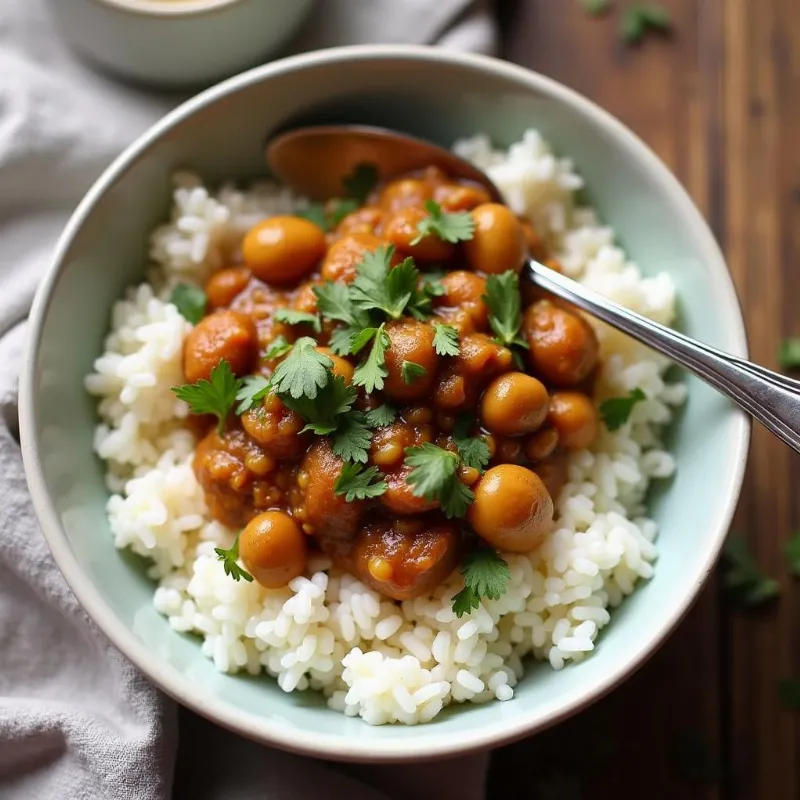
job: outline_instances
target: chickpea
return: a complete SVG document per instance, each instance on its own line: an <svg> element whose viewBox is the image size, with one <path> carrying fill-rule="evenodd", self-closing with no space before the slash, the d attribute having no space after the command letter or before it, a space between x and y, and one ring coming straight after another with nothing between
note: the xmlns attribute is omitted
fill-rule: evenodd
<svg viewBox="0 0 800 800"><path fill-rule="evenodd" d="M428 213L424 209L417 207L406 207L394 213L385 224L382 235L398 249L402 254L413 257L421 261L445 261L452 257L455 249L453 244L445 241L434 234L429 234L416 241L419 235L418 224L428 217Z"/></svg>
<svg viewBox="0 0 800 800"><path fill-rule="evenodd" d="M587 396L579 392L555 392L551 398L550 409L548 415L548 421L558 431L558 440L562 446L571 449L582 449L588 447L596 437L598 426L598 416L593 401Z"/></svg>
<svg viewBox="0 0 800 800"><path fill-rule="evenodd" d="M252 319L246 315L232 310L216 311L201 320L187 337L184 347L183 362L185 379L189 383L194 383L201 379L210 379L211 372L223 359L227 360L234 374L241 375L248 373L258 354L258 335Z"/></svg>
<svg viewBox="0 0 800 800"><path fill-rule="evenodd" d="M489 274L497 274L508 271L520 272L528 249L522 227L514 214L505 206L494 203L486 203L475 208L472 212L475 223L475 231L472 239L464 242L464 252L472 270Z"/></svg>
<svg viewBox="0 0 800 800"><path fill-rule="evenodd" d="M469 508L467 519L479 536L502 551L517 552L531 552L540 546L551 529L554 509L552 499L545 486L535 473L523 467L511 464L502 464L487 471L474 489L474 501Z"/></svg>
<svg viewBox="0 0 800 800"><path fill-rule="evenodd" d="M390 425L380 428L374 432L371 440L369 457L370 463L384 469L400 465L405 457L405 449L415 444L414 430L407 424L400 422L395 422Z"/></svg>
<svg viewBox="0 0 800 800"><path fill-rule="evenodd" d="M320 227L303 218L290 216L277 216L265 220L253 227L244 238L242 249L244 261L256 277L268 283L278 285L294 284L313 270L325 254L326 246L324 233Z"/></svg>
<svg viewBox="0 0 800 800"><path fill-rule="evenodd" d="M285 586L294 578L302 574L305 569L306 557L306 547L305 536L292 518L286 513L279 511L267 511L253 518L242 531L239 540L239 554L247 570L260 585L269 588L279 588Z"/></svg>
<svg viewBox="0 0 800 800"><path fill-rule="evenodd" d="M596 335L586 320L578 314L560 307L548 300L538 300L526 310L523 319L522 332L529 344L528 358L534 369L548 381L558 386L572 386L580 383L588 377L597 364L599 347Z"/></svg>
<svg viewBox="0 0 800 800"><path fill-rule="evenodd" d="M491 202L491 197L486 189L478 185L466 185L446 183L438 186L434 189L433 198L442 208L446 212L470 211L479 205Z"/></svg>
<svg viewBox="0 0 800 800"><path fill-rule="evenodd" d="M250 409L241 416L242 425L247 434L261 446L267 453L275 458L286 459L299 457L306 448L307 440L305 435L301 436L300 432L305 425L303 418L295 412L288 409L276 395L269 393L265 398L262 406Z"/></svg>
<svg viewBox="0 0 800 800"><path fill-rule="evenodd" d="M336 233L343 235L353 233L375 233L381 225L383 217L383 209L373 206L365 206L349 214L341 220L336 229Z"/></svg>
<svg viewBox="0 0 800 800"><path fill-rule="evenodd" d="M392 345L387 349L385 364L388 374L385 380L384 392L389 398L399 401L411 401L428 396L435 382L439 359L433 346L434 330L431 325L416 320L408 319L392 323L385 328ZM410 384L404 381L402 375L402 365L405 360L418 364L426 369L425 374L418 376Z"/></svg>
<svg viewBox="0 0 800 800"><path fill-rule="evenodd" d="M471 330L466 332L486 331L488 323L488 308L483 298L486 293L486 280L473 272L462 270L456 270L445 275L442 279L441 283L444 289L444 294L434 299L436 307L445 307L455 309L467 315L471 323Z"/></svg>
<svg viewBox="0 0 800 800"><path fill-rule="evenodd" d="M557 429L551 426L545 426L527 438L524 448L527 458L533 462L538 462L543 460L550 456L555 450L559 443L559 437Z"/></svg>
<svg viewBox="0 0 800 800"><path fill-rule="evenodd" d="M384 211L395 212L408 207L422 207L432 196L432 188L429 182L415 178L406 178L389 182L380 193L379 204Z"/></svg>
<svg viewBox="0 0 800 800"><path fill-rule="evenodd" d="M331 371L334 376L342 377L347 384L351 384L354 373L354 368L352 364L345 359L337 355L328 347L316 347L315 349L320 353L330 358L333 363Z"/></svg>
<svg viewBox="0 0 800 800"><path fill-rule="evenodd" d="M520 436L537 430L543 423L547 415L549 399L545 386L534 377L520 372L510 372L496 378L486 389L481 400L480 413L485 427L494 433L505 436Z"/></svg>
<svg viewBox="0 0 800 800"><path fill-rule="evenodd" d="M227 307L233 302L237 295L247 287L252 277L250 270L245 267L234 267L220 270L213 274L205 286L205 290L210 309L215 309Z"/></svg>
<svg viewBox="0 0 800 800"><path fill-rule="evenodd" d="M356 268L360 263L366 253L374 251L386 243L373 233L359 232L346 235L331 245L324 258L321 269L321 277L327 281L335 281L350 282L356 278Z"/></svg>
<svg viewBox="0 0 800 800"><path fill-rule="evenodd" d="M294 310L301 311L307 313L314 314L318 312L317 299L313 289L321 284L314 282L307 282L300 286L295 293L291 305Z"/></svg>

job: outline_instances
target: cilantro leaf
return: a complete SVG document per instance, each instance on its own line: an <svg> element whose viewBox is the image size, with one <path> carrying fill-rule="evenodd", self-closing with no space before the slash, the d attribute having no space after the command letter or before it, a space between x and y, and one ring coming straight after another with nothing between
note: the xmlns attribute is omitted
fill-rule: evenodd
<svg viewBox="0 0 800 800"><path fill-rule="evenodd" d="M373 433L363 414L358 412L352 412L340 418L338 425L331 437L331 446L334 453L347 461L367 463L369 449Z"/></svg>
<svg viewBox="0 0 800 800"><path fill-rule="evenodd" d="M781 703L786 709L794 711L800 710L800 680L793 678L781 680L779 684L779 695Z"/></svg>
<svg viewBox="0 0 800 800"><path fill-rule="evenodd" d="M433 307L433 298L445 294L445 286L441 283L442 273L421 273L419 277L411 298L406 309L409 314L421 321L425 321L431 316Z"/></svg>
<svg viewBox="0 0 800 800"><path fill-rule="evenodd" d="M610 0L579 0L581 5L585 12L591 16L600 16L610 9Z"/></svg>
<svg viewBox="0 0 800 800"><path fill-rule="evenodd" d="M458 330L454 327L450 325L434 323L434 338L433 343L436 353L441 356L456 356L460 353L459 337Z"/></svg>
<svg viewBox="0 0 800 800"><path fill-rule="evenodd" d="M364 205L369 195L379 180L379 172L375 164L368 163L359 163L349 175L344 177L343 184L347 197L358 202L358 205Z"/></svg>
<svg viewBox="0 0 800 800"><path fill-rule="evenodd" d="M489 323L500 344L508 347L515 345L527 348L528 344L519 334L522 323L521 300L518 275L511 270L500 274L488 276L486 284L486 293L483 297L489 309Z"/></svg>
<svg viewBox="0 0 800 800"><path fill-rule="evenodd" d="M271 343L263 355L263 359L268 361L275 360L284 356L292 349L292 344L282 335L278 335Z"/></svg>
<svg viewBox="0 0 800 800"><path fill-rule="evenodd" d="M210 380L200 379L194 384L186 384L181 386L171 387L171 391L180 399L188 403L192 414L214 414L218 420L218 432L222 435L227 417L237 398L237 394L243 383L241 379L236 378L227 360L221 359L219 363L213 368L210 374Z"/></svg>
<svg viewBox="0 0 800 800"><path fill-rule="evenodd" d="M789 370L795 370L800 369L800 338L795 337L784 340L781 344L779 354L779 361L782 368Z"/></svg>
<svg viewBox="0 0 800 800"><path fill-rule="evenodd" d="M497 600L505 593L510 577L510 571L507 563L493 548L478 548L467 555L461 569L465 584L464 588L453 597L453 610L459 618L480 605L480 598L485 597L491 600Z"/></svg>
<svg viewBox="0 0 800 800"><path fill-rule="evenodd" d="M444 212L439 204L432 200L428 200L425 205L428 215L419 222L417 227L418 233L417 237L411 241L411 246L419 243L425 236L434 235L446 242L455 243L472 239L474 235L475 222L471 213L466 211L450 213Z"/></svg>
<svg viewBox="0 0 800 800"><path fill-rule="evenodd" d="M796 577L800 577L800 534L797 534L786 543L784 551L788 564L790 572Z"/></svg>
<svg viewBox="0 0 800 800"><path fill-rule="evenodd" d="M241 386L236 395L236 400L240 401L236 409L236 414L241 415L250 410L266 397L270 390L270 383L268 379L261 375L252 375L244 378Z"/></svg>
<svg viewBox="0 0 800 800"><path fill-rule="evenodd" d="M463 516L474 497L472 491L461 483L457 476L457 468L460 462L458 455L431 443L426 443L420 446L406 448L405 466L413 467L406 480L415 496L438 501L445 515L449 518Z"/></svg>
<svg viewBox="0 0 800 800"><path fill-rule="evenodd" d="M422 365L406 360L404 360L401 365L401 376L405 384L412 384L420 377L427 374L427 369Z"/></svg>
<svg viewBox="0 0 800 800"><path fill-rule="evenodd" d="M387 491L388 487L385 481L379 477L380 473L375 466L364 469L356 463L345 463L340 474L334 486L334 494L339 496L344 495L346 503L356 500L363 500L380 496Z"/></svg>
<svg viewBox="0 0 800 800"><path fill-rule="evenodd" d="M333 363L330 358L316 350L316 341L310 337L301 337L294 344L288 355L277 367L272 376L271 383L274 391L278 394L298 398L304 396L314 400L319 390L328 382Z"/></svg>
<svg viewBox="0 0 800 800"><path fill-rule="evenodd" d="M385 327L382 325L376 330L370 352L366 360L356 368L353 378L353 383L357 386L363 386L368 395L377 390L383 390L384 378L389 374L385 364L385 354L392 342L385 331Z"/></svg>
<svg viewBox="0 0 800 800"><path fill-rule="evenodd" d="M175 305L179 312L186 320L195 325L202 319L205 314L207 303L207 297L203 289L193 285L181 283L175 286L170 297L170 302Z"/></svg>
<svg viewBox="0 0 800 800"><path fill-rule="evenodd" d="M780 588L776 580L763 576L748 549L747 540L737 536L730 536L725 546L724 555L727 566L727 571L725 577L725 584L732 599L738 604L745 607L755 607L763 604L775 598L780 593Z"/></svg>
<svg viewBox="0 0 800 800"><path fill-rule="evenodd" d="M600 403L599 409L600 415L609 431L616 431L627 422L634 407L637 403L647 399L645 394L641 389L637 388L630 392L627 396L609 398Z"/></svg>
<svg viewBox="0 0 800 800"><path fill-rule="evenodd" d="M304 396L293 398L289 396L282 396L282 402L291 410L297 413L305 419L307 423L301 432L311 431L318 435L329 435L341 424L340 416L349 412L357 398L357 390L353 387L348 385L341 376L333 375L331 379L320 389L315 398Z"/></svg>
<svg viewBox="0 0 800 800"><path fill-rule="evenodd" d="M319 203L311 203L307 208L298 210L294 212L296 216L306 219L319 227L324 231L329 230L328 223L328 219L324 205Z"/></svg>
<svg viewBox="0 0 800 800"><path fill-rule="evenodd" d="M309 220L326 232L333 229L347 216L358 209L359 203L353 199L343 199L338 198L330 200L327 204L313 203L306 208L295 212L296 215Z"/></svg>
<svg viewBox="0 0 800 800"><path fill-rule="evenodd" d="M336 328L331 334L329 342L330 349L337 355L344 356L351 354L351 350L354 339L359 333L358 329L349 326L342 328Z"/></svg>
<svg viewBox="0 0 800 800"><path fill-rule="evenodd" d="M350 287L350 296L356 308L365 311L376 309L395 319L400 317L415 294L419 272L414 265L413 259L408 258L392 270L391 264L395 249L392 245L383 246L372 252L366 253L361 263L356 267L357 275Z"/></svg>
<svg viewBox="0 0 800 800"><path fill-rule="evenodd" d="M253 576L238 565L239 549L239 540L241 533L239 531L232 547L228 549L218 547L214 550L218 560L223 562L224 572L236 581L243 579L248 582L253 582Z"/></svg>
<svg viewBox="0 0 800 800"><path fill-rule="evenodd" d="M384 427L390 425L395 419L397 415L397 411L391 406L387 404L382 405L365 413L366 420L369 425L375 428Z"/></svg>
<svg viewBox="0 0 800 800"><path fill-rule="evenodd" d="M359 353L369 342L373 340L379 330L374 327L368 327L359 331L352 336L350 343L350 348L349 353L354 355Z"/></svg>
<svg viewBox="0 0 800 800"><path fill-rule="evenodd" d="M490 461L491 455L489 446L483 436L472 437L468 435L473 424L469 414L461 414L457 419L453 434L453 438L463 463L467 466L482 471Z"/></svg>
<svg viewBox="0 0 800 800"><path fill-rule="evenodd" d="M316 333L321 333L321 321L319 315L286 308L276 309L273 319L291 325L309 324Z"/></svg>
<svg viewBox="0 0 800 800"><path fill-rule="evenodd" d="M363 316L354 308L348 285L330 281L328 281L312 289L317 299L317 305L320 315L334 321L339 321L349 326L361 326L364 322Z"/></svg>
<svg viewBox="0 0 800 800"><path fill-rule="evenodd" d="M446 292L445 285L441 282L444 277L444 272L430 271L425 273L421 273L419 280L423 291L431 297L443 296Z"/></svg>
<svg viewBox="0 0 800 800"><path fill-rule="evenodd" d="M671 26L671 16L668 10L656 2L645 5L638 5L630 7L622 14L620 31L623 39L627 44L637 44L649 30L667 32Z"/></svg>

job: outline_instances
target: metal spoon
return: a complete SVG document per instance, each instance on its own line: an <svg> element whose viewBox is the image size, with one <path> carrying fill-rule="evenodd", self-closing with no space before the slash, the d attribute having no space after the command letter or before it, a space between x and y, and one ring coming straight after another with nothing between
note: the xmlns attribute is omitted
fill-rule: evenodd
<svg viewBox="0 0 800 800"><path fill-rule="evenodd" d="M800 452L800 381L796 381L702 343L618 305L592 290L528 258L521 273L537 286L573 304L670 358L730 398L796 451ZM381 179L387 179L431 165L439 166L450 176L479 183L498 201L501 193L481 170L450 152L429 142L386 129L365 126L331 125L298 128L278 135L267 144L267 161L273 173L291 187L318 201L341 194L342 180L360 164L369 163L377 168Z"/></svg>

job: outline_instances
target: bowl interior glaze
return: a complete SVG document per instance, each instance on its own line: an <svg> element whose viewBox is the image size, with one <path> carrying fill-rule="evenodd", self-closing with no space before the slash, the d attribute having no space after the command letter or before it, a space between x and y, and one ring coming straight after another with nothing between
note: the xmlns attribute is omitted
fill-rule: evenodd
<svg viewBox="0 0 800 800"><path fill-rule="evenodd" d="M264 176L264 139L289 121L348 121L394 127L448 145L458 137L483 130L500 146L514 142L526 128L536 127L575 162L602 217L618 231L620 242L648 275L668 269L680 292L681 328L697 338L740 355L746 352L742 321L727 269L706 225L677 182L647 148L618 122L579 96L548 79L498 61L419 48L365 47L325 51L277 62L232 79L195 98L161 121L118 159L88 194L63 236L52 269L39 292L32 315L31 338L22 381L23 446L33 499L54 555L80 601L119 648L168 693L221 724L250 737L288 749L343 760L394 760L439 757L503 742L550 725L607 692L653 651L689 606L717 558L739 491L750 429L745 418L707 386L688 377L689 401L669 437L679 466L676 478L653 494L652 512L660 527L660 557L655 576L618 609L590 659L559 672L531 665L512 702L448 708L432 725L372 727L329 710L315 693L284 694L271 679L222 676L201 653L198 639L174 633L152 606L153 587L138 562L115 551L104 511L106 496L101 465L91 451L94 403L83 391L82 379L101 350L112 304L129 284L143 280L148 232L168 214L170 172L189 166L211 181Z"/></svg>

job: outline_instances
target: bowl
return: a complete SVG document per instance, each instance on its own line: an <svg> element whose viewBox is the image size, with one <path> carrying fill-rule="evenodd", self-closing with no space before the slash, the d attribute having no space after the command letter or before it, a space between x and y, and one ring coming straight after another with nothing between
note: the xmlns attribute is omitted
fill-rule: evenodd
<svg viewBox="0 0 800 800"><path fill-rule="evenodd" d="M150 85L172 88L207 85L260 63L290 38L310 11L314 0L152 0L50 0L49 7L67 42L78 52L102 68L129 80Z"/></svg>
<svg viewBox="0 0 800 800"><path fill-rule="evenodd" d="M457 137L483 130L503 146L515 141L527 127L535 126L578 165L602 217L617 228L622 243L646 272L669 270L680 292L681 327L692 336L741 356L747 355L743 324L729 273L711 233L684 190L652 152L617 120L574 92L545 77L493 59L417 47L370 46L328 50L286 59L241 75L200 94L158 122L113 163L85 197L65 230L32 310L29 343L21 381L21 436L33 502L54 556L79 601L117 647L168 694L221 725L266 744L326 758L357 761L432 759L497 745L538 731L589 705L628 676L650 656L689 608L718 558L740 490L749 436L749 422L722 397L693 377L686 378L689 398L681 419L668 434L679 467L674 479L651 496L651 511L660 528L660 560L654 577L622 604L591 657L556 673L547 667L530 668L511 702L449 708L429 725L372 727L327 709L321 696L283 693L272 679L222 675L201 653L198 640L173 632L152 606L153 588L140 566L114 548L104 508L107 495L101 466L91 449L95 410L81 382L101 349L111 306L127 285L141 280L148 232L167 215L172 170L190 165L210 181L265 175L264 144L270 133L293 120L385 124L447 145Z"/></svg>

